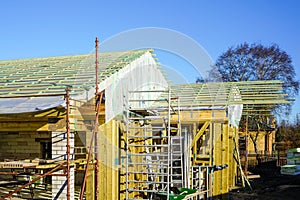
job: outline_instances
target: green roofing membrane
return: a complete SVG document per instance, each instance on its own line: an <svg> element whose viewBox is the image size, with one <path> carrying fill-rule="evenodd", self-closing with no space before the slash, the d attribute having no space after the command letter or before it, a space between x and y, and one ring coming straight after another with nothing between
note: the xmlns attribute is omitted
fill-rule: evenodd
<svg viewBox="0 0 300 200"><path fill-rule="evenodd" d="M96 73L95 72L95 54L85 54L81 55L61 56L54 57L38 58L11 60L4 60L0 61L0 114L12 113L33 112L52 108L63 105L65 101L63 96L51 97L25 97L32 95L39 95L64 94L67 87L71 88L70 94L74 97L86 94L87 91L92 91L95 86ZM98 60L98 73L99 83L105 80L147 52L152 52L152 50L131 50L133 51L99 53Z"/></svg>
<svg viewBox="0 0 300 200"><path fill-rule="evenodd" d="M16 60L8 60L0 61L0 96L10 96L28 94L36 94L59 93L64 92L66 87L68 86L72 88L71 94L76 95L80 94L88 88L91 88L95 86L95 54L85 54L83 55L63 56L43 58L22 59ZM100 82L118 71L131 62L136 59L149 50L133 50L133 51L102 53L99 54L99 82Z"/></svg>

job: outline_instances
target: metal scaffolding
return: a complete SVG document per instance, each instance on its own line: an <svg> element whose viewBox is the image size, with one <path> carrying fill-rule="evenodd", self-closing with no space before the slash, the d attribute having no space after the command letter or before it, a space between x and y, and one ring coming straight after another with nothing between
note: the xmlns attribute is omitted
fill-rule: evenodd
<svg viewBox="0 0 300 200"><path fill-rule="evenodd" d="M159 90L155 91L129 91L128 98L124 100L125 103L124 108L126 128L126 134L125 138L126 148L125 164L126 182L126 199L151 199L160 193L166 194L169 197L171 187L178 186L183 187L183 172L182 167L183 163L182 150L182 141L180 119L180 111L178 98L172 98L170 90ZM166 94L167 98L158 98L162 93ZM174 120L172 116L177 116Z"/></svg>
<svg viewBox="0 0 300 200"><path fill-rule="evenodd" d="M20 191L28 186L30 186L41 179L47 176L66 176L67 186L67 195L65 199L70 200L70 174L71 164L74 168L74 163L75 162L71 163L70 138L71 130L70 125L70 88L67 87L65 90L65 94L41 94L16 96L12 96L0 97L1 98L34 98L54 96L62 96L65 98L66 106L66 136L67 140L66 151L66 161L58 163L52 164L46 168L50 171L41 174L39 173L31 174L29 175L37 177L31 180L20 182L21 186L17 187L13 190L6 194L1 197L0 198L1 199L11 198L14 194L19 193ZM64 169L66 173L62 174L54 174L54 172L56 172L63 169ZM28 172L27 171L29 168L24 167L24 172ZM13 173L1 173L4 174L13 174ZM14 173L16 175L20 174L18 173Z"/></svg>

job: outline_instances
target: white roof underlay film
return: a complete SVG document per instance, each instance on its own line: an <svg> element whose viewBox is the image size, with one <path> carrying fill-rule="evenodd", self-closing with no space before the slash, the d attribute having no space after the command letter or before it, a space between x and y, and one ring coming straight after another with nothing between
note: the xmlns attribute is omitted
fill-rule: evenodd
<svg viewBox="0 0 300 200"><path fill-rule="evenodd" d="M71 98L75 100L88 101L95 97L95 55L91 54L87 55L65 56L30 59L0 61L0 114L11 114L37 112L63 106L65 106L64 94L67 87L71 87ZM155 60L152 55L151 50L134 50L134 51L103 53L99 53L99 91L105 91L106 117L106 121L111 119L123 111L123 98L126 94L128 90L145 89L159 89L167 87L167 82ZM47 96L47 94L61 94L61 96ZM32 97L39 94L46 95L41 97Z"/></svg>

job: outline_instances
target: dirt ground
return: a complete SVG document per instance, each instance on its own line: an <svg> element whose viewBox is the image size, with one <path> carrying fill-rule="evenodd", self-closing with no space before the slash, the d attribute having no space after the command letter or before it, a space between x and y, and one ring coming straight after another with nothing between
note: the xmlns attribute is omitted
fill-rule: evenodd
<svg viewBox="0 0 300 200"><path fill-rule="evenodd" d="M248 189L244 190L245 189L240 189L233 191L229 194L229 199L232 200L242 200L240 199L247 200L296 200L300 199L300 175L295 176L279 175L275 175L277 176L260 178L249 179L252 187L252 192Z"/></svg>

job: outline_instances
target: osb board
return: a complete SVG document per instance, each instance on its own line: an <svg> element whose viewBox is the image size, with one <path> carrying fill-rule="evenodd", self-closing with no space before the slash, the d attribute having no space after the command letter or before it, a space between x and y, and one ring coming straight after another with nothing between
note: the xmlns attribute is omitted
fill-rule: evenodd
<svg viewBox="0 0 300 200"><path fill-rule="evenodd" d="M30 122L26 121L28 122L16 121L18 122L0 122L0 131L11 131L15 132L22 131L48 131L48 122L46 121Z"/></svg>
<svg viewBox="0 0 300 200"><path fill-rule="evenodd" d="M119 193L119 153L119 135L118 131L119 131L117 121L112 120L100 126L98 134L98 141L99 149L98 160L99 164L98 185L98 199L118 199Z"/></svg>
<svg viewBox="0 0 300 200"><path fill-rule="evenodd" d="M238 136L238 132L237 128L230 127L229 130L229 153L232 152L232 154L229 154L229 161L228 165L229 173L228 177L229 183L229 189L231 189L235 187L235 178L237 175L237 163L234 158L233 156L236 156L238 159L237 150L234 148L238 147L237 140Z"/></svg>
<svg viewBox="0 0 300 200"><path fill-rule="evenodd" d="M189 122L204 122L209 120L212 121L227 121L226 111L224 110L200 110L194 111L181 111L180 116L180 120L182 123ZM171 115L171 120L176 120L178 119L178 115Z"/></svg>
<svg viewBox="0 0 300 200"><path fill-rule="evenodd" d="M227 168L214 172L213 195L216 196L223 195L228 193L230 188L234 188L235 184L236 168L237 166L233 156L235 146L234 145L232 137L229 137L229 135L236 135L237 133L234 128L229 128L227 124L221 123L213 123L214 137L213 160L213 165L221 166L227 164L228 166Z"/></svg>

